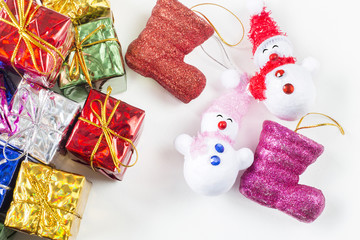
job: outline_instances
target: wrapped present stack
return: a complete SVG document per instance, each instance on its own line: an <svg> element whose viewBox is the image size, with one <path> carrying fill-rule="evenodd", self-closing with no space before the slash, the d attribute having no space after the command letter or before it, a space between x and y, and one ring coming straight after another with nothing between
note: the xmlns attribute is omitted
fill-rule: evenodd
<svg viewBox="0 0 360 240"><path fill-rule="evenodd" d="M0 240L8 239L12 235L14 230L50 239L75 239L78 231L92 184L83 176L73 173L61 171L62 163L54 160L57 154L69 154L69 157L113 179L122 180L126 169L137 162L138 152L135 146L139 138L145 114L142 110L110 96L111 93L118 93L126 90L126 76L121 46L114 29L111 10L108 1L77 0L75 1L43 0L43 6L37 4L35 0L0 0L0 88ZM15 81L12 76L19 75L22 81ZM84 108L77 102L85 102ZM55 92L57 86L61 91Z"/></svg>
<svg viewBox="0 0 360 240"><path fill-rule="evenodd" d="M74 1L42 0L44 6L59 12L71 18L75 26L75 42L71 50L62 67L59 82L59 86L64 96L78 102L85 100L90 90L95 89L106 92L108 86L112 86L114 90L113 93L118 93L126 90L126 77L121 45L117 37L113 24L113 19L109 2L105 0L96 1L90 0Z"/></svg>

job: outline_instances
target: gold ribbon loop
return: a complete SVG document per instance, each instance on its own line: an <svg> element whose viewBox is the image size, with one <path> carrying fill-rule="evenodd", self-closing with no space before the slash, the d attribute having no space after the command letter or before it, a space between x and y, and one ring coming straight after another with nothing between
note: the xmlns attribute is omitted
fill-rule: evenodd
<svg viewBox="0 0 360 240"><path fill-rule="evenodd" d="M106 106L110 96L112 89L109 85L107 90L107 94L104 102L102 102L98 99L94 100L90 103L90 107L92 112L99 121L100 125L92 122L85 118L79 117L79 120L83 121L102 130L102 133L99 138L92 152L90 159L90 164L92 169L95 170L93 165L95 155L102 141L103 137L105 137L113 162L117 170L121 173L120 165L124 167L132 167L137 163L138 159L138 152L133 142L129 139L122 136L118 134L108 127L121 101L118 100L110 115L108 120L106 114ZM121 162L117 157L115 150L112 139L112 135L130 144L134 150L136 154L136 159L134 163L130 165L126 165ZM93 103L97 103L100 104L101 116L99 115L93 107Z"/></svg>
<svg viewBox="0 0 360 240"><path fill-rule="evenodd" d="M217 35L218 35L222 42L228 46L233 47L238 45L243 41L245 34L245 30L244 26L242 22L239 18L238 16L228 9L218 4L212 3L200 3L202 4L198 4L190 8L193 12L200 14L213 28ZM193 9L200 6L205 6L203 5L208 5L215 6L219 7L225 10L235 17L237 21L241 24L242 30L242 36L240 40L235 44L231 44L226 41L222 36L218 30L208 17L204 16L206 15L196 10Z"/></svg>
<svg viewBox="0 0 360 240"><path fill-rule="evenodd" d="M86 64L86 61L84 56L83 49L84 48L109 41L116 41L120 46L120 43L117 38L111 38L97 41L87 44L83 45L87 40L97 32L102 29L106 27L102 24L90 33L82 40L80 41L78 29L75 25L75 47L70 51L75 51L75 54L70 64L69 73L70 79L73 80L77 80L80 76L80 67L81 69L87 82L92 89L92 84L90 75L89 70Z"/></svg>
<svg viewBox="0 0 360 240"><path fill-rule="evenodd" d="M325 126L332 126L337 127L342 135L345 135L345 132L341 125L335 120L327 115L321 113L317 113L313 112L307 114L300 119L295 131L296 132L303 129L307 129L320 127ZM301 127L300 126L304 119L310 115L318 115L323 116L331 120L334 123L324 123L313 125Z"/></svg>

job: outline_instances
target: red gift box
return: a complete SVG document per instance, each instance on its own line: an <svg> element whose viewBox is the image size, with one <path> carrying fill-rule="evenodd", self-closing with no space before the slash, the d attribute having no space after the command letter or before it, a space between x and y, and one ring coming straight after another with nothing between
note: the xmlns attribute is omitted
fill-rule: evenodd
<svg viewBox="0 0 360 240"><path fill-rule="evenodd" d="M27 73L32 81L49 88L53 87L63 61L73 43L74 35L71 19L54 11L38 5L32 0L6 0L8 1L0 0L0 61L20 74Z"/></svg>
<svg viewBox="0 0 360 240"><path fill-rule="evenodd" d="M107 95L95 90L91 90L85 104L80 116L68 141L66 147L72 154L79 158L79 161L88 165L92 165L93 169L102 173L113 179L122 180L126 169L130 163L132 153L137 150L134 145L140 134L142 125L145 115L144 111L111 97L109 90Z"/></svg>

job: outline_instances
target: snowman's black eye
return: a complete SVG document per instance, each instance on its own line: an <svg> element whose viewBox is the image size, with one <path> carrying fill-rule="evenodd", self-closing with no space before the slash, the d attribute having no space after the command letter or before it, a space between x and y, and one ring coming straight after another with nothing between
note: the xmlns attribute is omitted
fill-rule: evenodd
<svg viewBox="0 0 360 240"><path fill-rule="evenodd" d="M223 118L224 117L220 114L216 116L219 117Z"/></svg>
<svg viewBox="0 0 360 240"><path fill-rule="evenodd" d="M278 49L278 45L275 45L271 48L273 48L277 47Z"/></svg>
<svg viewBox="0 0 360 240"><path fill-rule="evenodd" d="M230 118L226 119L231 122L232 122L234 121Z"/></svg>
<svg viewBox="0 0 360 240"><path fill-rule="evenodd" d="M265 48L263 51L264 54L265 52L265 51L269 50Z"/></svg>

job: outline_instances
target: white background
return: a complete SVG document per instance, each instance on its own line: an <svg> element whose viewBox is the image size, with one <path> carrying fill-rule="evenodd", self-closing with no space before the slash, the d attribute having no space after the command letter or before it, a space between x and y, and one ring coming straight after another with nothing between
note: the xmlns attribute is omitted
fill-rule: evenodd
<svg viewBox="0 0 360 240"><path fill-rule="evenodd" d="M111 181L99 174L70 160L64 160L62 169L83 174L94 182L77 240L112 239L186 240L245 239L318 240L359 239L360 211L359 160L360 128L359 92L360 82L359 70L360 43L358 5L356 0L331 1L319 0L267 0L267 5L281 29L287 33L295 48L295 56L299 61L310 55L319 60L321 67L314 78L317 86L318 96L314 111L328 114L340 122L347 133L343 137L336 129L330 127L306 130L301 133L324 145L325 153L300 177L300 182L321 189L326 197L326 206L324 212L313 224L302 223L279 211L261 206L247 199L238 192L239 177L231 191L219 197L206 197L195 194L187 186L183 177L183 158L173 147L173 138L182 133L196 135L200 126L201 113L210 105L211 101L225 92L220 82L220 76L224 69L205 55L201 48L196 49L184 59L200 69L207 77L207 85L200 97L188 104L183 104L168 93L153 80L144 78L128 68L128 91L116 97L147 111L145 127L138 146L140 158L136 167L128 169L123 182ZM119 1L111 0L115 19L115 25L124 53L131 41L135 39L144 27L156 0ZM236 144L237 148L245 146L255 150L264 119L275 120L294 130L297 122L285 122L274 119L262 104L254 101L244 121ZM198 8L210 18L229 41L234 42L241 36L241 28L226 12L210 6ZM253 74L256 69L252 62L251 45L246 38L239 46L227 49L233 63L245 71ZM248 32L249 26L249 16L246 9L246 1L218 0L216 2L230 9L241 18ZM209 52L220 55L219 45L211 38L203 45ZM180 0L189 7L201 2L197 0ZM38 239L18 233L14 239ZM323 119L313 118L311 123L318 123Z"/></svg>

